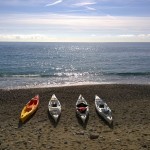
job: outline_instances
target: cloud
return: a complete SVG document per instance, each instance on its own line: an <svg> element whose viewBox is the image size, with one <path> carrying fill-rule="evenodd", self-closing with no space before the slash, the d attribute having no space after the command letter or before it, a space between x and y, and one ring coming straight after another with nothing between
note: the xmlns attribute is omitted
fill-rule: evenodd
<svg viewBox="0 0 150 150"><path fill-rule="evenodd" d="M150 38L150 34L140 34L136 36L140 37L138 38Z"/></svg>
<svg viewBox="0 0 150 150"><path fill-rule="evenodd" d="M87 6L86 8L89 10L95 11L97 9L90 7Z"/></svg>
<svg viewBox="0 0 150 150"><path fill-rule="evenodd" d="M145 34L149 32L150 21L150 17L125 17L97 16L90 16L62 15L52 14L48 13L48 14L41 15L43 14L13 14L8 16L8 17L4 15L0 17L1 22L0 27L0 32L3 33L27 33L25 32L32 34L36 32L37 33L43 34L47 33L48 34L61 33L62 35L66 33L71 34L87 34L85 33L93 34L93 32L97 34L111 34L116 35L118 34L124 36L135 34Z"/></svg>
<svg viewBox="0 0 150 150"><path fill-rule="evenodd" d="M83 2L74 4L72 5L80 7L82 6L93 5L97 3L95 2Z"/></svg>
<svg viewBox="0 0 150 150"><path fill-rule="evenodd" d="M107 16L100 16L68 15L64 14L60 15L56 14L46 13L44 14L12 14L8 16L0 16L1 23L0 26L1 37L1 41L6 39L11 40L13 39L21 41L21 40L36 41L53 41L51 37L56 39L60 38L63 42L63 37L72 39L77 38L77 40L82 37L86 40L88 36L93 40L98 41L102 40L102 38L109 41L111 40L114 41L113 36L119 41L120 39L125 40L146 40L144 41L150 40L149 25L150 27L150 17L124 17L116 16L114 17L109 15Z"/></svg>
<svg viewBox="0 0 150 150"><path fill-rule="evenodd" d="M56 1L52 3L47 4L44 6L48 7L46 6L52 6L60 3L64 1L63 0L59 0L57 1Z"/></svg>
<svg viewBox="0 0 150 150"><path fill-rule="evenodd" d="M91 34L92 37L96 37L96 34Z"/></svg>
<svg viewBox="0 0 150 150"><path fill-rule="evenodd" d="M92 34L88 36L72 37L65 37L67 36L61 37L51 37L46 35L34 34L0 34L0 41L6 41L11 42L9 41L26 42L150 42L149 36L150 38L150 34L146 34L132 35L99 35Z"/></svg>
<svg viewBox="0 0 150 150"><path fill-rule="evenodd" d="M45 25L44 27L55 25L56 26L57 25L60 27L64 26L69 27L85 28L101 29L118 29L118 30L122 28L122 29L129 30L149 30L150 22L150 17L122 17L118 16L114 17L109 15L107 16L87 16L81 15L83 16L73 15L61 15L46 13L48 14L14 14L7 16L4 15L0 17L1 22L0 27L11 27L13 24L14 26L12 27L22 26L24 27L29 26L39 26L42 28L43 25Z"/></svg>
<svg viewBox="0 0 150 150"><path fill-rule="evenodd" d="M51 38L45 35L37 34L0 34L0 41L48 41L57 40L55 38Z"/></svg>
<svg viewBox="0 0 150 150"><path fill-rule="evenodd" d="M119 35L119 37L134 37L136 35L130 34L126 34L122 35Z"/></svg>
<svg viewBox="0 0 150 150"><path fill-rule="evenodd" d="M150 41L149 37L150 39L150 34L125 34L123 35L116 35L117 38L122 39L128 39L128 40L130 39L135 40L133 39L138 40L140 41L141 40L146 40Z"/></svg>

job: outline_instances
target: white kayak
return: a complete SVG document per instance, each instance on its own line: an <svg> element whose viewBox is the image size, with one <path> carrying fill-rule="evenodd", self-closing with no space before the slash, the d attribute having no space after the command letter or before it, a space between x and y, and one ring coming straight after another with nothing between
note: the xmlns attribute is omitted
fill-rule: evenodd
<svg viewBox="0 0 150 150"><path fill-rule="evenodd" d="M55 95L56 94L53 94L49 102L48 107L49 112L52 117L55 121L56 123L61 113L61 105L59 101Z"/></svg>
<svg viewBox="0 0 150 150"><path fill-rule="evenodd" d="M79 97L76 103L76 112L77 114L81 119L84 124L89 114L89 108L88 104L85 99L84 99L82 95L79 95Z"/></svg>
<svg viewBox="0 0 150 150"><path fill-rule="evenodd" d="M96 95L95 96L95 104L96 110L100 116L104 118L109 124L111 124L113 120L112 117L111 110L106 103L107 102L104 102L101 98Z"/></svg>

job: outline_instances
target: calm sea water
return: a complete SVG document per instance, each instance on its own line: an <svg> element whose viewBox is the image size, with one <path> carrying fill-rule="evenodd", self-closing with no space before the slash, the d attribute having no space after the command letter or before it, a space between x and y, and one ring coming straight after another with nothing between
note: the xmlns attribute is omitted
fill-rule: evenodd
<svg viewBox="0 0 150 150"><path fill-rule="evenodd" d="M10 89L11 88L17 88L40 87L46 87L66 85L87 84L100 84L109 83L142 84L150 84L150 43L10 43L6 43L0 42L0 88Z"/></svg>

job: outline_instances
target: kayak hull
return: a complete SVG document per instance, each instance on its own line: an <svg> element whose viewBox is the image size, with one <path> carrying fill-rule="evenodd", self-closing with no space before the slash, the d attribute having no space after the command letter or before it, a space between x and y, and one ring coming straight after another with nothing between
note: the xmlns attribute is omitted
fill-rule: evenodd
<svg viewBox="0 0 150 150"><path fill-rule="evenodd" d="M59 117L60 117L61 113L61 106L60 102L55 95L56 94L53 94L49 102L48 107L49 112L50 116L54 119L55 122L57 122Z"/></svg>
<svg viewBox="0 0 150 150"><path fill-rule="evenodd" d="M110 124L113 122L112 116L107 116L100 110L96 109L97 113L106 121Z"/></svg>
<svg viewBox="0 0 150 150"><path fill-rule="evenodd" d="M96 95L95 96L95 105L97 113L106 121L110 124L114 121L113 120L111 113L111 110L106 103L107 102L105 102L100 98Z"/></svg>
<svg viewBox="0 0 150 150"><path fill-rule="evenodd" d="M76 112L77 116L81 119L83 123L85 123L87 118L88 118L89 112L89 108L88 104L84 98L83 99L82 95L80 95L76 103Z"/></svg>
<svg viewBox="0 0 150 150"><path fill-rule="evenodd" d="M39 95L37 95L29 101L24 107L21 112L20 119L21 122L23 123L28 119L35 113L38 108L39 104Z"/></svg>

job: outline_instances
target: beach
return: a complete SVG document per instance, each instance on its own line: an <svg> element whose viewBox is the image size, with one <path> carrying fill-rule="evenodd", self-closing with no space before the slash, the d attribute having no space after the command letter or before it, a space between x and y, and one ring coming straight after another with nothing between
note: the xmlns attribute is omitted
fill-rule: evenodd
<svg viewBox="0 0 150 150"><path fill-rule="evenodd" d="M150 85L140 85L132 84L134 85L124 84L108 84L104 85L91 85L69 86L61 87L41 88L21 89L7 90L1 89L0 92L0 150L17 150L21 149L23 150L27 149L38 150L52 149L61 150L78 150L82 149L91 150L146 150L150 150ZM39 94L40 98L40 104L38 109L34 115L24 124L19 124L19 119L21 111L24 106L34 95ZM95 94L104 99L112 111L113 121L113 125L109 126L95 111L94 98ZM81 93L89 104L89 117L85 125L83 125L80 120L76 117L75 104L78 98ZM53 93L55 94L60 101L62 106L62 113L57 124L55 124L49 115L48 110L48 103Z"/></svg>

